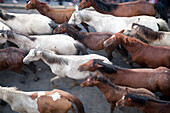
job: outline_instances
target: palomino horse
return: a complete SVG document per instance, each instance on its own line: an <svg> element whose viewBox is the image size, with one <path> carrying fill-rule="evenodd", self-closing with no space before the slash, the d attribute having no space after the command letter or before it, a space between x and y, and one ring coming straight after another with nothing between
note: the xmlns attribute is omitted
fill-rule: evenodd
<svg viewBox="0 0 170 113"><path fill-rule="evenodd" d="M72 15L69 21L67 22L70 24L78 25L79 24L82 22L84 22L89 25L93 27L96 31L97 32L109 32L116 33L126 28L131 24L137 21L137 23L144 25L154 30L155 31L162 30L167 31L169 30L168 25L164 20L160 19L156 19L155 17L147 16L143 16L125 17L117 17L110 15L102 14L95 11L81 10L83 11L75 11ZM131 29L130 27L129 29Z"/></svg>
<svg viewBox="0 0 170 113"><path fill-rule="evenodd" d="M130 93L127 93L126 95L122 97L123 98L119 100L116 104L117 107L125 106L132 107L136 107L141 111L145 113L169 113L170 109L170 102L166 101L164 101L156 99L151 98L144 96L134 94Z"/></svg>
<svg viewBox="0 0 170 113"><path fill-rule="evenodd" d="M127 86L135 88L145 88L150 90L151 91L155 91L153 92L159 91L164 95L170 95L170 69L169 69L165 67L161 67L154 69L132 69L122 68L115 65L107 64L103 62L99 59L92 59L94 60L89 60L89 61L81 65L79 68L80 71L96 71L96 70L100 71L103 75L107 77L114 83L118 85L125 86Z"/></svg>
<svg viewBox="0 0 170 113"><path fill-rule="evenodd" d="M156 16L156 13L159 13L161 19L162 17L168 24L168 18L166 9L163 4L162 4L159 2L154 4L147 2L149 1L141 0L131 2L121 3L107 3L101 0L82 0L80 4L79 5L79 9L82 9L87 8L91 6L97 11L104 14L109 14L120 17L129 17L142 15L155 16Z"/></svg>
<svg viewBox="0 0 170 113"><path fill-rule="evenodd" d="M102 56L94 54L86 55L80 55L82 56L74 55L57 55L43 50L38 48L37 48L30 50L29 54L23 59L24 64L25 63L27 63L31 61L36 61L40 59L42 59L51 69L53 73L57 75L57 76L51 79L51 82L54 86L54 81L60 78L65 78L66 76L68 77L76 80L88 78L86 77L90 76L90 72L88 71L86 71L82 72L78 70L79 66L91 59L98 58L99 58L103 59L105 63L113 64L108 60L108 59Z"/></svg>
<svg viewBox="0 0 170 113"><path fill-rule="evenodd" d="M0 50L0 71L7 69L14 72L18 73L22 73L22 74L26 75L26 73L23 69L24 64L23 61L23 60L26 55L27 54L23 51L17 48L13 47L7 47L9 48L1 49ZM38 80L39 79L36 75L36 68L35 64L31 63L28 65L24 65L27 67L31 70L34 74L35 75L34 80ZM25 78L23 79L22 77L21 82L23 83L25 82Z"/></svg>
<svg viewBox="0 0 170 113"><path fill-rule="evenodd" d="M73 102L76 106L78 111L78 113L85 113L84 108L82 103L79 99L72 95L66 92L61 90L55 89L51 91L41 91L25 92L17 90L17 88L13 87L1 87L0 85L0 99L4 100L6 102L11 106L12 110L13 110L19 113L68 113L69 110L72 109L75 111L73 107Z"/></svg>
<svg viewBox="0 0 170 113"><path fill-rule="evenodd" d="M87 51L83 44L79 43L81 42L76 41L69 36L61 34L55 35L37 35L30 37L26 35L22 34L12 31L5 30L1 30L0 33L0 39L4 39L14 43L21 49L25 51L29 51L34 48L38 45L40 45L39 47L46 50L51 51L52 51L57 54L65 54L69 55L74 54L79 54L79 52L82 52L82 54L87 54Z"/></svg>
<svg viewBox="0 0 170 113"><path fill-rule="evenodd" d="M107 32L89 32L91 33L84 32L80 32L74 28L74 26L70 24L64 23L65 24L61 24L56 28L54 29L53 33L66 33L70 36L76 40L78 40L80 42L86 47L92 50L96 51L104 49L104 47L103 42L109 38L113 35L113 33ZM121 53L124 58L125 58L129 55L127 54L123 53L124 49L119 47L117 49L119 53ZM106 51L109 60L112 60L113 56L112 55L112 50L110 49L106 49L110 51Z"/></svg>
<svg viewBox="0 0 170 113"><path fill-rule="evenodd" d="M151 29L142 25L135 23L132 24L132 29L127 31L128 32L124 32L124 34L128 35L133 36L137 34L138 35L145 40L151 45L158 46L170 46L170 40L169 42L170 38L170 32L156 31L154 31Z"/></svg>
<svg viewBox="0 0 170 113"><path fill-rule="evenodd" d="M113 113L114 107L115 109L116 102L120 100L126 93L126 87L118 86L114 84L107 79L102 77L98 77L94 75L95 76L88 77L87 80L82 83L81 84L82 87L93 87L95 86L99 88L103 93L106 99L111 105L111 113ZM133 88L129 88L130 90L130 92L141 95L149 96L151 98L156 98L156 97L153 93L146 89L142 88L135 89Z"/></svg>
<svg viewBox="0 0 170 113"><path fill-rule="evenodd" d="M143 42L139 40L134 37L130 37L126 36L121 33L117 33L110 38L104 42L105 49L107 49L107 47L111 46L115 48L120 44L129 52L132 57L132 62L135 62L141 66L146 67L156 68L160 66L165 66L169 68L170 68L170 47L154 46L148 45L150 44L143 43ZM122 30L121 32L123 32Z"/></svg>
<svg viewBox="0 0 170 113"><path fill-rule="evenodd" d="M4 23L8 26L13 30L21 33L28 34L52 34L53 28L57 27L57 24L54 22L49 18L39 14L22 14L8 13L4 12L6 11L0 10L0 21Z"/></svg>
<svg viewBox="0 0 170 113"><path fill-rule="evenodd" d="M30 0L28 4L27 4L25 8L28 10L31 9L37 9L39 12L41 14L48 17L54 21L56 23L61 24L68 21L70 18L72 14L75 10L76 9L54 9L49 7L46 3L42 2L41 2L38 0ZM88 27L85 23L81 23L88 32L89 32Z"/></svg>

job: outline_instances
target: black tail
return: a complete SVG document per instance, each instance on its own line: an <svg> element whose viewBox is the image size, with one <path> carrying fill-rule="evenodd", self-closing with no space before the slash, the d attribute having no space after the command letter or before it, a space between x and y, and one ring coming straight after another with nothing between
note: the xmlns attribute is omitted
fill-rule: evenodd
<svg viewBox="0 0 170 113"><path fill-rule="evenodd" d="M161 2L157 2L157 4L156 2L154 7L156 11L156 12L160 14L160 18L164 19L168 24L168 18L167 11L165 7Z"/></svg>
<svg viewBox="0 0 170 113"><path fill-rule="evenodd" d="M82 103L79 99L71 95L70 95L68 99L76 105L78 112L79 113L85 113L83 104Z"/></svg>

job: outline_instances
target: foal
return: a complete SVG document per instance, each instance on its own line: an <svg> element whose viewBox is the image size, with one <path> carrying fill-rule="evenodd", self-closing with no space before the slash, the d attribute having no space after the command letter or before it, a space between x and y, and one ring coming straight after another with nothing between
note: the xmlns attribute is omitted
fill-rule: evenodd
<svg viewBox="0 0 170 113"><path fill-rule="evenodd" d="M18 73L22 73L22 74L26 75L26 73L23 69L24 64L23 61L23 60L26 55L27 54L23 51L17 48L13 47L7 47L9 48L1 49L0 50L0 71L7 69L14 72ZM36 75L36 68L35 64L31 63L28 65L24 65L27 66L34 74L35 75L34 80L38 80L39 79ZM23 80L21 79L22 84L25 80L25 79Z"/></svg>
<svg viewBox="0 0 170 113"><path fill-rule="evenodd" d="M0 99L4 100L6 102L11 105L12 110L13 110L19 113L69 113L67 112L71 109L73 109L73 102L76 106L78 111L78 113L85 113L83 105L81 101L77 98L70 94L66 92L61 90L55 89L51 91L40 91L28 92L18 91L17 88L13 87L1 87L0 85Z"/></svg>
<svg viewBox="0 0 170 113"><path fill-rule="evenodd" d="M170 46L170 40L169 42L170 38L170 32L157 31L153 31L153 30L143 25L137 24L138 23L133 23L132 25L132 29L128 31L129 32L125 34L128 35L133 36L137 34L138 35L145 40L150 44L156 46Z"/></svg>
<svg viewBox="0 0 170 113"><path fill-rule="evenodd" d="M81 84L82 87L93 87L95 86L99 88L103 93L106 99L111 105L111 113L113 113L114 108L116 104L116 102L122 98L122 96L126 94L126 87L123 87L115 85L109 80L105 78L97 77L95 74L94 76L88 77L87 80L82 83ZM156 98L156 97L153 93L146 89L142 88L135 89L131 88L128 88L131 90L129 91L136 94L148 96L152 98Z"/></svg>
<svg viewBox="0 0 170 113"><path fill-rule="evenodd" d="M169 47L151 46L151 45L144 43L141 41L133 37L129 37L124 35L120 33L117 33L110 38L104 42L104 46L106 51L109 51L107 50L108 48L106 47L113 46L111 47L115 48L120 44L129 52L132 57L132 61L135 62L140 65L144 67L147 67L156 68L160 66L165 66L169 68L170 68L170 47Z"/></svg>
<svg viewBox="0 0 170 113"><path fill-rule="evenodd" d="M125 106L132 107L136 107L140 110L145 113L169 113L170 109L170 102L166 101L164 101L156 99L151 98L144 96L134 94L130 93L129 93L124 96L118 101L117 100L116 106L118 107Z"/></svg>
<svg viewBox="0 0 170 113"><path fill-rule="evenodd" d="M125 86L127 86L135 88L145 88L150 90L151 91L155 91L153 92L159 91L164 95L170 95L170 69L169 69L165 67L161 67L154 69L132 69L122 68L115 65L113 65L107 64L98 59L92 59L94 60L89 60L89 61L81 65L79 68L80 71L94 71L98 70L100 72L105 76L109 78L112 82L118 85Z"/></svg>

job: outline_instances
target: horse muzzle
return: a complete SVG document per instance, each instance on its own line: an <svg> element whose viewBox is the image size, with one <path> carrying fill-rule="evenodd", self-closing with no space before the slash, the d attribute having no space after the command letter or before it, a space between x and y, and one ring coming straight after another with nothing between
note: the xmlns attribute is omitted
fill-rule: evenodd
<svg viewBox="0 0 170 113"><path fill-rule="evenodd" d="M24 65L25 64L29 64L29 61L24 59L23 60Z"/></svg>

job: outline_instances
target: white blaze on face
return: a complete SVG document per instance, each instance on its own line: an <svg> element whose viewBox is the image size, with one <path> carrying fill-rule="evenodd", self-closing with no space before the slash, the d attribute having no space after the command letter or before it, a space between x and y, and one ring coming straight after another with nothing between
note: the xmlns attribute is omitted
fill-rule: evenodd
<svg viewBox="0 0 170 113"><path fill-rule="evenodd" d="M125 97L125 96L123 96L122 98L124 101Z"/></svg>
<svg viewBox="0 0 170 113"><path fill-rule="evenodd" d="M90 79L87 79L87 81L90 81Z"/></svg>
<svg viewBox="0 0 170 113"><path fill-rule="evenodd" d="M51 94L53 95L49 95L47 96L51 96L54 102L55 101L58 99L61 99L61 95L57 92L55 93Z"/></svg>
<svg viewBox="0 0 170 113"><path fill-rule="evenodd" d="M116 36L114 35L113 35L109 38L114 38Z"/></svg>

